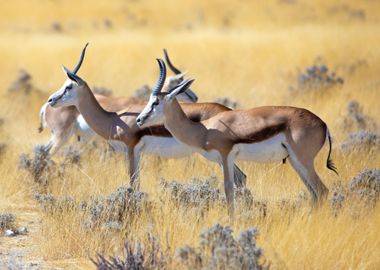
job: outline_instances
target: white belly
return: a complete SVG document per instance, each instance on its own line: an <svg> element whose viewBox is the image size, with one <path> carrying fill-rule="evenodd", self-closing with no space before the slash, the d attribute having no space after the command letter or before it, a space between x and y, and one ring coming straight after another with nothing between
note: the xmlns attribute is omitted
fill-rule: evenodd
<svg viewBox="0 0 380 270"><path fill-rule="evenodd" d="M281 133L264 141L256 143L248 144L238 144L234 145L232 152L237 160L243 160L261 162L265 163L266 162L273 162L280 161L287 157L288 153L286 149L281 144L285 142L285 134Z"/></svg>
<svg viewBox="0 0 380 270"><path fill-rule="evenodd" d="M168 158L182 158L190 155L195 152L191 147L179 142L174 138L150 136L144 136L137 145L136 147L139 147L144 154L157 155Z"/></svg>

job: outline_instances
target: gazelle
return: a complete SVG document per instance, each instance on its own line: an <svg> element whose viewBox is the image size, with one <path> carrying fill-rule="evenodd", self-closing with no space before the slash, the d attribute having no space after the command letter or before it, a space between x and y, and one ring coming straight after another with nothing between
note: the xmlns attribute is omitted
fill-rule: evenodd
<svg viewBox="0 0 380 270"><path fill-rule="evenodd" d="M139 128L136 124L136 118L145 106L144 104L134 104L129 106L123 110L116 112L109 112L102 108L89 87L86 82L73 72L63 66L67 79L61 88L49 97L48 102L51 107L56 108L61 107L74 106L79 111L90 128L105 139L115 141L120 141L124 143L127 149L129 163L131 187L139 188L138 178L139 174L140 152L157 155L170 158L178 158L185 157L193 153L193 149L178 141L167 131L163 125L158 125L146 128ZM220 112L231 110L226 107L217 103L199 103L189 104L183 103L184 110L188 117L196 121L200 121L208 118ZM234 175L236 185L240 186L244 185L246 176L235 164L234 167ZM153 90L156 92L163 87L166 75L161 72L160 77ZM83 60L85 49L83 49L81 60Z"/></svg>
<svg viewBox="0 0 380 270"><path fill-rule="evenodd" d="M159 124L163 124L175 138L200 153L208 159L222 164L224 176L224 184L229 214L233 217L234 207L234 197L232 180L233 174L233 166L235 159L262 162L269 162L280 161L288 157L293 167L301 178L314 199L319 200L327 194L328 190L322 182L314 169L314 158L328 139L330 148L327 159L327 168L337 172L335 167L330 157L332 144L330 134L326 124L317 116L306 109L282 106L274 106L260 107L247 110L234 110L222 112L208 119L195 123L189 119L175 97L188 88L194 80L186 80L169 93L161 92L161 87L156 87L151 94L150 99L144 110L140 113L136 120L138 125L142 128ZM165 64L159 59L161 69L165 69Z"/></svg>
<svg viewBox="0 0 380 270"><path fill-rule="evenodd" d="M95 136L96 134L88 125L74 105L65 107L53 108L47 103L45 103L40 110L40 121L39 132L42 132L47 125L51 131L52 135L49 141L45 146L45 150L49 152L50 155L53 155L75 134L82 144L85 143ZM146 102L140 100L132 97L112 97L94 94L95 97L103 109L112 112L116 112L125 109L134 104L146 104ZM182 72L172 64L165 48L164 50L165 60L175 75L168 78L165 82L164 88L168 91L183 81L185 73ZM178 96L178 99L183 102L195 103L198 99L197 95L189 88L185 92ZM73 70L73 74L76 74L81 67L84 57L86 46L84 49L77 65ZM113 142L112 145L116 150L120 150L120 146Z"/></svg>

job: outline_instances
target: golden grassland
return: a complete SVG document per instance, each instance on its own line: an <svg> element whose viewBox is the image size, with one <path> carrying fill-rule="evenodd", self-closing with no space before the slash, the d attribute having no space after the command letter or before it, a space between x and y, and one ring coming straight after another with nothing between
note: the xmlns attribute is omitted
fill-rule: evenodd
<svg viewBox="0 0 380 270"><path fill-rule="evenodd" d="M162 202L159 186L159 177L185 182L194 177L204 178L215 174L222 181L219 167L197 156L182 160L160 160L144 156L142 163L141 190L147 193L150 201L162 203L160 208L148 213L142 213L139 219L128 225L128 230L110 235L101 232L87 233L80 230L80 215L74 212L51 216L44 215L31 198L36 187L24 172L17 170L17 161L20 153L31 153L35 144L46 142L50 135L48 131L38 135L38 112L48 95L60 87L64 79L60 64L73 67L85 42L90 41L86 59L79 73L91 86L105 86L113 90L114 95L132 95L135 89L146 83L151 85L156 81L158 69L154 59L162 56L162 48L167 47L174 62L196 80L193 87L202 101L211 101L219 96L227 96L239 102L243 108L264 105L292 105L308 108L326 121L334 137L334 145L338 146L348 135L341 125L349 101L355 99L363 105L364 113L380 123L380 46L380 4L375 1L284 1L189 1L179 4L170 0L154 1L19 1L0 2L0 83L1 87L0 116L5 122L0 128L0 141L7 144L6 152L0 159L0 211L9 211L21 216L30 211L38 212L42 219L38 233L30 236L36 246L30 256L43 259L51 264L71 269L94 268L87 258L99 251L114 255L127 237L147 243L148 232L160 238L162 247L174 254L176 248L185 244L196 245L201 230L217 223L230 225L236 234L243 229L257 226L260 232L258 244L264 250L265 264L277 269L376 269L380 267L380 207L375 208L359 218L354 218L348 209L336 217L332 214L328 203L313 211L308 203L295 211L278 208L278 202L285 199L295 199L304 187L290 165L241 163L243 169L248 175L248 187L257 199L268 202L270 215L264 218L238 207L236 219L230 224L223 206L215 206L201 218L198 211L178 208L168 200ZM81 167L70 168L62 181L50 183L47 191L57 196L70 195L79 201L101 194L108 194L127 182L127 166L120 156L101 162L98 157L86 155ZM380 154L369 155L361 152L344 155L337 146L333 150L333 158L339 170L339 177L325 168L327 153L326 146L316 160L317 169L325 184L331 189L338 180L345 183L363 169L379 168ZM313 64L317 56L346 80L343 86L321 92L293 95L287 88L295 84L297 70ZM17 75L19 68L25 68L33 77L34 91L30 94L8 92L7 87ZM53 31L51 25L55 21L62 25L62 32ZM359 60L364 60L366 64L352 71ZM109 30L104 24L106 18L113 23ZM0 238L0 245L7 244Z"/></svg>

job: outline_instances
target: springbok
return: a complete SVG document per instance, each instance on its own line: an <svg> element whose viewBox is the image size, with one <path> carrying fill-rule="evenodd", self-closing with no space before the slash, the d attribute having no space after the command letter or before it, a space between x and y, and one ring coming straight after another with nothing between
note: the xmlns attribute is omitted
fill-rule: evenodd
<svg viewBox="0 0 380 270"><path fill-rule="evenodd" d="M327 168L337 173L336 168L330 157L332 144L330 134L326 124L317 116L308 110L301 108L282 106L273 106L261 107L245 110L234 110L222 112L208 119L195 123L189 119L176 99L179 94L192 84L193 80L185 80L169 93L161 92L161 87L156 87L151 94L149 102L137 118L137 125L141 128L159 124L163 124L177 140L187 145L207 158L222 165L224 176L224 185L228 206L228 211L231 217L234 212L234 196L232 180L233 172L232 167L235 159L262 162L269 162L280 161L289 157L291 164L310 192L314 201L318 201L327 194L328 190L317 174L314 168L314 159L328 138L329 144L329 151L327 159ZM165 63L159 59L161 74L165 74Z"/></svg>
<svg viewBox="0 0 380 270"><path fill-rule="evenodd" d="M46 103L41 107L40 114L40 121L39 132L42 132L45 127L49 127L52 135L49 141L45 146L45 150L52 156L75 134L82 145L94 137L96 133L90 128L75 106L69 106L65 107L53 108ZM132 97L112 97L95 94L95 97L103 109L112 112L116 112L124 109L134 104L146 104L146 102ZM185 73L183 73L177 68L171 62L166 49L164 49L165 60L175 75L168 78L165 82L164 88L168 91L183 81ZM190 89L188 89L177 97L182 102L196 103L198 99L197 95ZM82 64L87 44L86 44L79 61L73 71L76 75ZM115 150L119 150L123 147L112 141L111 144Z"/></svg>
<svg viewBox="0 0 380 270"><path fill-rule="evenodd" d="M145 153L157 155L170 158L180 158L188 156L194 152L192 148L178 141L167 131L163 125L157 125L146 128L139 128L136 124L136 118L140 112L144 109L145 104L133 104L124 109L117 112L109 112L102 108L89 87L86 82L73 72L64 67L62 68L67 77L67 79L61 88L49 97L48 104L54 108L71 106L75 106L91 129L106 140L117 141L123 142L127 148L131 186L138 189L139 187L139 171L140 155L141 151ZM183 103L184 110L188 117L196 121L201 121L219 113L230 109L218 103ZM236 186L244 186L246 177L242 171L234 164L233 171L234 178ZM166 74L161 74L153 90L155 93L164 87ZM83 60L85 48L83 48L81 59Z"/></svg>

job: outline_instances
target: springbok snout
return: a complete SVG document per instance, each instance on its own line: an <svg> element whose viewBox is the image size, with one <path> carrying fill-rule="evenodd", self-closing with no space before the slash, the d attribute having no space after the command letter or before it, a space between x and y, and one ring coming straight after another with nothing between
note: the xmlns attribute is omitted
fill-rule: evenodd
<svg viewBox="0 0 380 270"><path fill-rule="evenodd" d="M136 117L136 122L137 126L141 127L142 126L144 121L143 121L142 117L138 117L137 119Z"/></svg>
<svg viewBox="0 0 380 270"><path fill-rule="evenodd" d="M50 98L49 98L47 102L48 102L48 103L51 107L55 107L54 106L56 103L56 99L55 101L52 97Z"/></svg>

